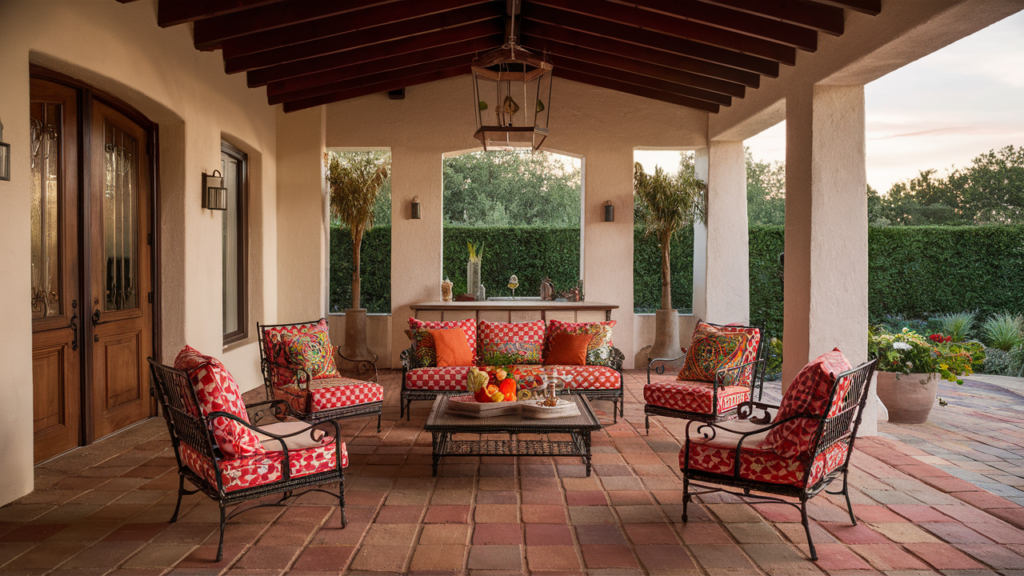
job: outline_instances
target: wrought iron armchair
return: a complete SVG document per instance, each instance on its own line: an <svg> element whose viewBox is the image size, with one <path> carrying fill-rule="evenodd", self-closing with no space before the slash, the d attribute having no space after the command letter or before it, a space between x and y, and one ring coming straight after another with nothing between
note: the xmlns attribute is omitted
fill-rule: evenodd
<svg viewBox="0 0 1024 576"><path fill-rule="evenodd" d="M186 373L163 365L149 358L155 397L159 400L168 429L178 466L179 482L177 503L170 524L177 521L183 496L201 492L218 503L220 511L220 536L216 561L222 561L225 525L228 520L246 511L265 506L282 506L286 500L312 492L321 492L338 498L342 528L346 527L343 468L348 464L339 424L332 421L306 425L294 431L294 423L277 422L264 426L255 426L232 414L220 411L204 414L192 383ZM220 418L229 419L259 435L268 453L253 457L227 458L220 450L211 432L211 421ZM272 400L247 405L245 409L259 409L252 416L254 422L269 414L281 419L294 415L287 403L281 400ZM242 469L262 472L263 480L246 480L251 486L234 489L224 484L226 479L233 483ZM225 507L281 493L280 500L236 510L228 515ZM312 470L293 469L294 459L324 458L328 459L317 464ZM338 483L337 495L317 486ZM324 434L334 433L332 441L324 445ZM231 464L251 458L240 467L230 468ZM185 489L185 480L189 481L196 489Z"/></svg>
<svg viewBox="0 0 1024 576"><path fill-rule="evenodd" d="M848 474L850 458L868 396L870 383L877 360L872 360L860 366L837 375L831 386L823 414L797 414L764 426L751 421L712 423L695 421L688 423L685 444L680 454L680 468L683 473L683 523L687 522L688 502L696 495L725 491L738 497L791 505L800 510L812 560L818 559L811 535L807 513L807 502L842 476L842 489L828 494L844 495L852 525L857 525L848 490ZM802 418L817 422L810 450L789 460L770 453L768 458L787 465L798 462L800 474L789 483L759 479L751 477L766 474L765 470L771 468L764 459L758 460L763 466L760 470L744 467L744 457L758 459L766 450L745 447L744 442L753 437L763 437L780 425ZM717 449L731 452L732 473L714 473L693 466L695 458L700 458L694 451L696 445L714 441L720 434L729 447L733 444L732 436L737 436L734 449L727 447ZM759 494L752 494L751 490L798 499L799 503ZM766 412L777 407L755 402L755 407ZM742 489L741 494L707 484ZM690 492L691 484L703 492ZM836 393L841 389L847 390L841 398ZM694 425L696 435L691 437L691 429ZM704 462L703 467L713 467Z"/></svg>
<svg viewBox="0 0 1024 576"><path fill-rule="evenodd" d="M756 393L758 403L763 395L763 384L767 362L768 347L765 342L764 329L754 326L727 326L708 324L717 328L757 330L759 338L754 360L735 367L718 371L714 381L705 386L710 390L710 409L706 411L691 409L677 409L645 402L645 430L649 434L650 416L654 415L706 422L715 422L733 418L745 419L751 416ZM685 362L686 353L678 357L670 359L658 358L650 360L647 369L647 383L645 387L645 400L651 386L659 383L652 381L652 373L658 375L677 372L682 369ZM728 382L746 382L749 399L730 406L722 406L723 400L720 396L720 391L726 387ZM729 379L731 372L737 373ZM708 390L700 390L706 394Z"/></svg>
<svg viewBox="0 0 1024 576"><path fill-rule="evenodd" d="M272 358L268 348L268 331L282 332L316 326L322 320L295 324L262 325L257 323L258 339L261 361L261 366L267 398L284 400L288 402L297 418L306 422L319 422L327 420L335 420L364 415L377 415L377 432L381 431L383 388L377 383L341 377L318 380L312 379L310 373L302 367L282 363ZM320 408L313 401L321 396L331 399L329 408ZM281 374L287 374L289 378L284 380ZM376 369L374 365L373 372L376 379Z"/></svg>

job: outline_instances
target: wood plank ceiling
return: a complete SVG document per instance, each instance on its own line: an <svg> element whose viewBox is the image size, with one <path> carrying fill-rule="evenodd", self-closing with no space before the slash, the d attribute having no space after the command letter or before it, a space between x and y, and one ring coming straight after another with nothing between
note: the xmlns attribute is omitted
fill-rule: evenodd
<svg viewBox="0 0 1024 576"><path fill-rule="evenodd" d="M228 74L245 73L250 87L266 87L269 104L282 104L287 112L385 91L389 91L470 73L470 61L477 55L503 45L511 0L159 0L158 21L161 28L192 23L196 49L222 51ZM557 77L715 113L760 84L761 76L778 77L780 66L795 66L797 51L815 52L820 34L842 35L846 10L878 15L882 0L523 0L516 21L522 46L548 54Z"/></svg>

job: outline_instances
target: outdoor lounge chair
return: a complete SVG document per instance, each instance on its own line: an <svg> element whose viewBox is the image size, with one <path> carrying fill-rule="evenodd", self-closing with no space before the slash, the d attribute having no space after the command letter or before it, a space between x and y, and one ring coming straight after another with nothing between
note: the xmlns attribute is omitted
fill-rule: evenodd
<svg viewBox="0 0 1024 576"><path fill-rule="evenodd" d="M789 387L773 423L764 426L749 420L721 423L691 422L687 425L685 443L680 453L680 468L683 473L683 522L687 522L687 506L693 495L724 491L740 497L792 505L800 510L812 561L817 559L807 517L807 502L842 476L842 490L827 493L845 496L851 523L857 525L848 490L848 467L876 361L871 361L853 369L837 349L820 357L806 366ZM798 499L798 503L762 494L753 494L752 491ZM756 402L756 408L767 411L777 408ZM691 484L704 491L690 493ZM740 489L742 493L728 491L723 486Z"/></svg>

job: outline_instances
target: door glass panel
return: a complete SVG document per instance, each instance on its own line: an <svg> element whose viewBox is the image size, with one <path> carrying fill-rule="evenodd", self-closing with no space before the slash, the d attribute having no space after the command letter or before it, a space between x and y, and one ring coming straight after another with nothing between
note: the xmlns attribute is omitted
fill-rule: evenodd
<svg viewBox="0 0 1024 576"><path fill-rule="evenodd" d="M239 239L240 199L239 180L240 164L238 160L226 154L222 154L222 173L224 177L224 185L227 189L227 209L223 214L223 239L222 244L223 280L223 334L231 334L241 329L239 315L239 264L240 252Z"/></svg>
<svg viewBox="0 0 1024 576"><path fill-rule="evenodd" d="M31 137L30 159L32 179L31 225L31 250L32 318L43 318L61 314L60 289L61 285L59 256L60 226L58 209L61 189L61 152L62 148L61 119L62 108L59 104L32 102L30 115Z"/></svg>
<svg viewBox="0 0 1024 576"><path fill-rule="evenodd" d="M104 250L105 299L104 310L109 311L132 309L138 307L137 288L137 252L138 206L137 191L138 165L137 140L107 121L104 127L105 174L102 222L103 226Z"/></svg>

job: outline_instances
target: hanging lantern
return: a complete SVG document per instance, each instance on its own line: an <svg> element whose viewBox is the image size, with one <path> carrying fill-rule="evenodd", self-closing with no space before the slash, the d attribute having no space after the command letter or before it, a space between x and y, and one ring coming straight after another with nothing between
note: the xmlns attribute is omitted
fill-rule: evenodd
<svg viewBox="0 0 1024 576"><path fill-rule="evenodd" d="M516 44L514 16L513 12L508 40L502 47L482 55L472 62L476 124L475 138L481 141L485 150L529 147L537 151L547 137L552 83L552 65L547 60Z"/></svg>

